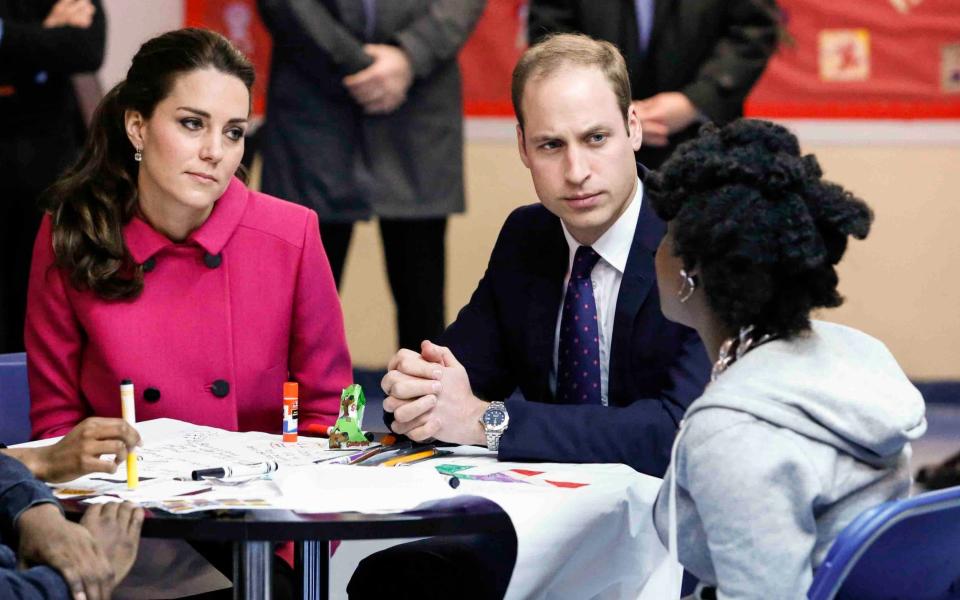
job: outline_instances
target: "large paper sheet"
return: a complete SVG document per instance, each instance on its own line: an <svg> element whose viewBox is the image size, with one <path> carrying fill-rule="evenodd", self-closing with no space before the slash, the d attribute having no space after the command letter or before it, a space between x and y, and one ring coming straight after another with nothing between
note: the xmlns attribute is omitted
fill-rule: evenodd
<svg viewBox="0 0 960 600"><path fill-rule="evenodd" d="M456 492L449 485L449 479L430 468L389 468L336 465L315 465L306 467L278 471L272 478L283 496L277 501L287 508L303 513L358 512L394 512L412 509L425 502L452 496Z"/></svg>
<svg viewBox="0 0 960 600"><path fill-rule="evenodd" d="M142 476L189 479L191 472L196 469L222 466L226 464L275 461L283 467L294 467L310 464L314 461L338 455L343 451L329 451L326 439L302 437L295 443L283 443L280 436L258 432L230 432L210 427L194 425L170 419L158 419L137 424L137 428L144 441L144 447L140 451L140 471Z"/></svg>
<svg viewBox="0 0 960 600"><path fill-rule="evenodd" d="M275 461L285 470L310 465L315 461L342 455L345 451L328 449L326 439L302 437L295 443L283 443L280 436L256 432L230 432L215 428L195 425L172 419L157 419L136 424L144 445L138 451L140 484L137 490L128 490L122 468L115 474L95 473L54 487L57 497L95 496L94 502L102 502L109 496L176 513L185 513L224 508L249 509L279 508L280 491L270 481L261 480L242 482L192 481L190 475L193 470L222 466L227 464ZM51 443L56 439L29 444L36 445Z"/></svg>

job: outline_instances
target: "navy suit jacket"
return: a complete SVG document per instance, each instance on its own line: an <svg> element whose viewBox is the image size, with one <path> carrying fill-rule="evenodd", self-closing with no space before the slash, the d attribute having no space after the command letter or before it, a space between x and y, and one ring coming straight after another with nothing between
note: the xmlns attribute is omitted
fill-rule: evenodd
<svg viewBox="0 0 960 600"><path fill-rule="evenodd" d="M24 599L67 600L72 597L65 581L60 573L48 565L37 565L27 569L18 569L17 558L13 550L17 545L17 521L23 512L39 504L46 503L56 504L56 500L45 484L39 481L16 459L0 454L0 597L5 600Z"/></svg>
<svg viewBox="0 0 960 600"><path fill-rule="evenodd" d="M661 313L654 266L654 254L666 227L644 198L617 301L610 354L608 392L609 406L558 404L549 386L555 330L563 294L569 252L559 219L539 204L517 208L506 220L493 251L487 269L471 299L441 337L440 343L449 347L468 372L474 395L487 400L504 400L519 388L524 398L506 400L510 422L500 441L499 459L562 462L621 462L647 474L662 477L669 463L671 444L686 407L701 394L709 376L710 364L697 332L666 320Z"/></svg>

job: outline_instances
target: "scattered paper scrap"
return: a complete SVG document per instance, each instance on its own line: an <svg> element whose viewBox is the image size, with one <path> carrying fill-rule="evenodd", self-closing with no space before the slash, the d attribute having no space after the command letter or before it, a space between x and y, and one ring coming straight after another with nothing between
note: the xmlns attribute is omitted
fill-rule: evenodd
<svg viewBox="0 0 960 600"><path fill-rule="evenodd" d="M549 473L542 471L517 468L510 468L491 471L487 468L481 468L474 465L444 464L435 467L437 471L443 475L454 476L461 480L485 481L505 483L524 483L544 487L550 487L572 489L588 486L588 483L566 481L559 479L548 478Z"/></svg>

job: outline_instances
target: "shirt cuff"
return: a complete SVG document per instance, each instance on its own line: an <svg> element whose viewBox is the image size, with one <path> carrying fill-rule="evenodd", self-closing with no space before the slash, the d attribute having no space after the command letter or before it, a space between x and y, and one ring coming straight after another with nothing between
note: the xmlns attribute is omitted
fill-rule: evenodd
<svg viewBox="0 0 960 600"><path fill-rule="evenodd" d="M62 511L58 503L46 485L35 479L21 482L7 489L0 499L0 517L3 523L8 523L14 526L23 512L39 504L50 503L55 505Z"/></svg>
<svg viewBox="0 0 960 600"><path fill-rule="evenodd" d="M36 499L26 506L25 506L14 516L13 521L14 525L16 526L18 520L23 513L32 508L44 504L51 504L57 507L62 516L64 513L62 506L53 498L44 498L42 499Z"/></svg>

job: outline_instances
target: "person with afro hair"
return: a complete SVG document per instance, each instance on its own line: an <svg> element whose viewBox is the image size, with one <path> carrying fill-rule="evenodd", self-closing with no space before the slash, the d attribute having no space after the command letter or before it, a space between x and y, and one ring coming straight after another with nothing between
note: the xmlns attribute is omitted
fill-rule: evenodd
<svg viewBox="0 0 960 600"><path fill-rule="evenodd" d="M697 138L686 143L650 179L649 192L654 209L669 226L655 257L662 311L668 319L697 329L714 364L710 385L687 411L672 452L671 464L654 510L658 534L685 568L700 579L697 598L803 598L832 541L851 520L868 507L907 495L910 487L910 441L922 435L926 427L922 398L882 342L852 328L811 319L813 310L841 305L836 269L850 238L865 239L874 216L866 204L838 185L825 181L815 156L801 154L797 138L780 125L756 120L738 120L722 128L706 125Z"/></svg>

